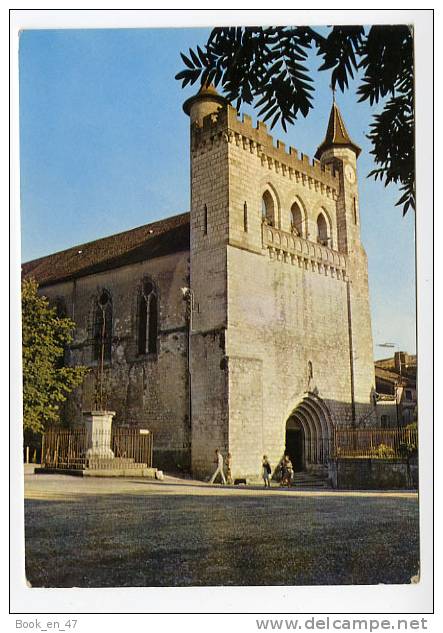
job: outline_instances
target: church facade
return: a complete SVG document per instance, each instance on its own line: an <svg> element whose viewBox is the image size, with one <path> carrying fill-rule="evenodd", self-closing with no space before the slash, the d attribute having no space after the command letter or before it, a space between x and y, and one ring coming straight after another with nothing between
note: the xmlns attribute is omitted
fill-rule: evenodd
<svg viewBox="0 0 443 633"><path fill-rule="evenodd" d="M361 243L357 167L360 150L350 139L337 105L333 104L325 138L312 160L272 138L263 122L254 127L248 115L239 120L236 111L210 86L185 102L184 109L190 118L191 190L190 212L51 255L23 265L23 276L34 277L45 295L76 323L75 338L65 360L91 367L90 375L70 399L64 413L69 424L80 424L83 411L94 407L98 367L104 362L106 408L116 411L115 423L147 427L153 432L155 466L190 468L196 477L206 477L213 469L214 449L232 453L233 477L257 476L264 453L275 466L286 451L292 456L297 470L324 470L330 456L333 427L357 428L376 425L374 371L366 254Z"/></svg>

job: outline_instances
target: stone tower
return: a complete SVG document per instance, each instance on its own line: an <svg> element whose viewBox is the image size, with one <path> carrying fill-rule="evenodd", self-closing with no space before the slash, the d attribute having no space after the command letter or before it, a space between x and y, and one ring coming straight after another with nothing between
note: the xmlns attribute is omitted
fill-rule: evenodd
<svg viewBox="0 0 443 633"><path fill-rule="evenodd" d="M339 176L340 184L337 206L338 249L347 255L348 263L348 304L350 327L350 348L354 402L357 409L374 394L368 392L368 384L374 384L374 374L372 356L373 345L371 328L367 266L367 256L361 241L360 230L358 180L357 173L357 159L362 150L350 139L337 104L333 101L325 139L315 153L315 158L320 160L322 165L331 166ZM353 424L357 424L361 412L353 410ZM363 406L363 414L367 407ZM367 364L370 357L371 365Z"/></svg>
<svg viewBox="0 0 443 633"><path fill-rule="evenodd" d="M236 111L211 87L206 87L185 102L184 109L191 119L191 175L190 274L193 303L191 345L192 468L195 475L206 476L213 468L214 448L233 453L233 476L257 476L264 452L275 466L285 451L290 453L298 469L325 469L330 452L333 427L371 425L374 406L371 396L374 388L374 376L366 258L360 239L356 162L360 150L350 139L335 102L332 108L326 136L313 160L278 141L276 145L263 122L254 127L248 115L239 120Z"/></svg>

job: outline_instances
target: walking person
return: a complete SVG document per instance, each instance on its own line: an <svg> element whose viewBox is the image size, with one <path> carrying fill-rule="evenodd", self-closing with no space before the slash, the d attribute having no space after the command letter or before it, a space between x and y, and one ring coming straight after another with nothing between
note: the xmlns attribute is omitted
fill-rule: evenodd
<svg viewBox="0 0 443 633"><path fill-rule="evenodd" d="M215 457L214 461L217 465L216 469L211 479L210 478L210 483L213 484L217 476L220 475L222 482L222 483L226 485L226 480L223 469L224 462L223 457L221 453L218 448L215 451Z"/></svg>
<svg viewBox="0 0 443 633"><path fill-rule="evenodd" d="M263 470L262 475L264 482L264 487L270 487L270 478L272 470L270 464L266 455L263 456L262 466Z"/></svg>
<svg viewBox="0 0 443 633"><path fill-rule="evenodd" d="M286 466L286 462L285 455L280 462L279 465L279 474L280 486L284 486L286 481L287 471Z"/></svg>
<svg viewBox="0 0 443 633"><path fill-rule="evenodd" d="M285 463L286 479L285 483L289 488L292 484L293 476L293 466L290 458L287 454L285 457Z"/></svg>
<svg viewBox="0 0 443 633"><path fill-rule="evenodd" d="M232 456L230 452L228 452L225 462L226 466L226 481L228 485L232 485Z"/></svg>

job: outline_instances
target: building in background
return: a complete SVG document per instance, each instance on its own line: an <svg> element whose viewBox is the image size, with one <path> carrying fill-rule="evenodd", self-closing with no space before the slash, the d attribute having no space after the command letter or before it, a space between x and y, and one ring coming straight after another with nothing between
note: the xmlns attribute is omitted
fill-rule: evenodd
<svg viewBox="0 0 443 633"><path fill-rule="evenodd" d="M382 428L390 428L406 426L417 420L417 400L416 381L417 363L415 355L410 355L404 352L396 352L393 358L379 360L375 361L375 374L377 397L377 417Z"/></svg>

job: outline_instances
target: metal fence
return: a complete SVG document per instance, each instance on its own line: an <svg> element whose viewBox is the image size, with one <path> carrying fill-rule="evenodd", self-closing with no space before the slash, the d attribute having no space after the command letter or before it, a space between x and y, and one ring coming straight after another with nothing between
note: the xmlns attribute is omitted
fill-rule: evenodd
<svg viewBox="0 0 443 633"><path fill-rule="evenodd" d="M131 469L129 468L152 467L153 458L153 436L149 430L136 427L116 427L110 431L95 431L91 439L85 428L77 429L69 429L53 428L49 429L43 434L42 445L42 465L49 468L64 469L106 469L110 470L118 468ZM110 447L114 456L100 455L100 449L105 446ZM89 457L88 452L89 448L97 449L95 455Z"/></svg>
<svg viewBox="0 0 443 633"><path fill-rule="evenodd" d="M418 434L417 429L402 428L398 429L375 429L335 429L333 433L333 449L332 453L334 458L361 458L384 459L405 459L416 453L418 449Z"/></svg>

